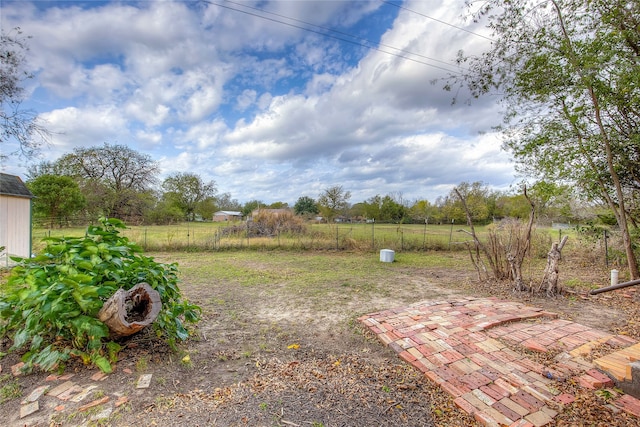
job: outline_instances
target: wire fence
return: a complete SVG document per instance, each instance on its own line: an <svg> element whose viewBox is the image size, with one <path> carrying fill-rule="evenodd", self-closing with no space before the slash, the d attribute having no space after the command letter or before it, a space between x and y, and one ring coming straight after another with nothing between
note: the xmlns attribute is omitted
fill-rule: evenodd
<svg viewBox="0 0 640 427"><path fill-rule="evenodd" d="M428 225L410 224L402 225L373 223L367 224L308 224L304 233L275 232L270 235L253 235L249 227L243 228L234 223L233 232L229 234L225 223L195 223L155 226L131 226L120 233L146 250L144 251L209 250L254 249L263 250L273 249L292 250L350 250L373 251L388 249L398 251L459 250L464 248L464 243L470 241L468 234L459 232L460 227L452 227L448 225ZM33 232L34 248L45 246L41 239L48 237L79 235L85 232L85 228L73 227L69 228L35 228Z"/></svg>

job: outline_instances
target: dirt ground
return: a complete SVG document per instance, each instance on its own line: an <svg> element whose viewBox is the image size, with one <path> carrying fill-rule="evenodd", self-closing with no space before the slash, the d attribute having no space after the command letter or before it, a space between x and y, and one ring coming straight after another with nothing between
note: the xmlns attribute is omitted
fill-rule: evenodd
<svg viewBox="0 0 640 427"><path fill-rule="evenodd" d="M347 259L345 254L328 253L324 255L338 273L310 280L292 267L278 263L271 265L262 255L255 262L245 255L237 260L230 254L223 255L229 267L240 263L244 271L259 278L260 284L235 283L228 278L224 264L220 269L202 270L215 254L156 255L158 261L179 263L183 282L181 287L186 297L203 308L203 320L197 325L195 338L183 345L180 353L173 353L147 330L125 341L115 372L98 381L90 379L98 371L81 366L69 366L66 372L75 374L71 380L80 385L94 382L96 387L88 398L76 404L45 395L40 398L40 411L19 420L20 401L39 385L46 384L44 372L21 376L16 381L20 396L6 399L0 406L0 417L11 426L132 426L142 424L152 426L305 426L318 427L361 426L476 426L475 422L456 408L448 397L366 331L355 319L360 315L431 299L446 299L464 295L484 296L491 295L522 301L559 313L563 317L586 325L639 337L637 327L639 306L634 291L620 291L595 298L583 296L585 289L575 288L557 298L549 299L511 292L508 285L478 283L464 256L448 268L405 265L400 261L386 266L371 263L368 271L340 274L340 263ZM14 380L7 374L11 365L18 362L18 355L10 354L0 359L4 384ZM567 262L565 269L578 268L584 283L602 283L602 271L594 271L592 279L585 277L584 268ZM152 373L151 386L145 389L135 388L138 377ZM105 397L110 398L103 405L80 411L81 404ZM313 270L317 259L309 255L308 271ZM304 268L305 257L296 259L297 268ZM112 404L118 400L127 402L117 407ZM306 286L295 286L301 280L307 280Z"/></svg>

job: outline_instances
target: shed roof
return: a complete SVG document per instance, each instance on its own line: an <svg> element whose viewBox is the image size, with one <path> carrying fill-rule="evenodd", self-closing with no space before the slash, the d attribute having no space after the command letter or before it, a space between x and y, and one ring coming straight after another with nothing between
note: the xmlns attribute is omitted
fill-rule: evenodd
<svg viewBox="0 0 640 427"><path fill-rule="evenodd" d="M12 175L0 173L0 194L4 195L20 197L29 198L33 198L34 196L29 190L19 176Z"/></svg>

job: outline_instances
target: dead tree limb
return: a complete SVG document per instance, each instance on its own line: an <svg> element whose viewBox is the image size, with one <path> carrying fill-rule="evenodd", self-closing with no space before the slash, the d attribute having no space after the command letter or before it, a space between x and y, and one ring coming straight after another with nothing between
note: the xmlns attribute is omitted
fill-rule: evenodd
<svg viewBox="0 0 640 427"><path fill-rule="evenodd" d="M474 241L475 257L472 257L472 261L478 271L479 275L481 270L487 275L486 267L482 261L481 252L485 255L489 263L493 273L496 275L496 267L492 258L486 248L478 238L475 232L475 229L473 225L471 214L466 203L466 201L457 188L452 189L460 200L463 206L466 215L467 221L471 231L470 233Z"/></svg>
<svg viewBox="0 0 640 427"><path fill-rule="evenodd" d="M515 244L510 247L506 252L506 256L510 267L511 273L514 283L514 290L519 291L524 291L528 289L524 282L522 275L522 265L526 255L530 248L532 230L534 222L535 209L535 205L527 194L526 185L523 190L524 195L530 205L531 209L529 219L523 240L520 233L515 237Z"/></svg>
<svg viewBox="0 0 640 427"><path fill-rule="evenodd" d="M154 322L161 310L161 299L159 293L146 283L139 283L129 290L120 289L113 294L104 304L98 314L98 318L110 328L112 338L117 338L132 335Z"/></svg>
<svg viewBox="0 0 640 427"><path fill-rule="evenodd" d="M546 295L550 297L556 295L558 292L559 264L561 257L561 252L569 236L565 235L562 239L560 243L556 242L553 243L551 249L548 254L547 261L542 281L538 289L538 293L544 288L546 288Z"/></svg>

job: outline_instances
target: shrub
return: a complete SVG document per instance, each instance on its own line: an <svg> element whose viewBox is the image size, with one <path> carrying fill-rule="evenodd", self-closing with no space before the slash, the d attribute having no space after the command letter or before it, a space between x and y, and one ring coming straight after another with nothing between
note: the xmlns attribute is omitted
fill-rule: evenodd
<svg viewBox="0 0 640 427"><path fill-rule="evenodd" d="M105 372L110 372L121 346L109 338L109 328L95 317L105 301L120 288L127 290L141 282L146 282L161 295L162 309L153 325L158 337L163 338L172 349L177 350L176 343L189 337L184 321L192 323L199 321L201 309L182 298L178 285L177 265L159 263L142 254L141 248L120 235L118 229L126 228L122 221L115 219L100 219L100 226L89 226L84 237L50 237L44 239L46 246L39 255L31 259L12 258L19 263L11 271L6 284L0 290L0 316L3 320L0 330L0 336L8 336L13 340L12 351L24 350L23 360L27 371L37 367L43 370L62 369L69 357L78 357L86 364L94 364Z"/></svg>

